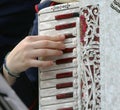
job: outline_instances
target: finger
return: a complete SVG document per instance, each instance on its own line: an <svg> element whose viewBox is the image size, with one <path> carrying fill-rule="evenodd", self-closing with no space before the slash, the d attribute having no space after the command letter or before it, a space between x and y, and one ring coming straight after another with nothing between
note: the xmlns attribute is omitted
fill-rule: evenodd
<svg viewBox="0 0 120 110"><path fill-rule="evenodd" d="M46 40L57 41L64 41L65 39L65 35L61 35L51 36L43 35L39 35L41 36L30 36L26 37L27 40L32 41Z"/></svg>
<svg viewBox="0 0 120 110"><path fill-rule="evenodd" d="M65 49L65 44L62 42L56 42L47 40L43 40L41 41L37 41L30 44L33 46L30 46L36 49L41 49L45 48L54 49Z"/></svg>
<svg viewBox="0 0 120 110"><path fill-rule="evenodd" d="M29 66L33 67L37 67L44 68L49 67L55 64L54 63L53 61L47 61L35 60L31 60L31 64L30 62L31 65Z"/></svg>
<svg viewBox="0 0 120 110"><path fill-rule="evenodd" d="M28 54L33 58L42 57L55 56L59 56L63 54L64 53L60 50L46 49L37 49L32 51L30 51L32 52Z"/></svg>

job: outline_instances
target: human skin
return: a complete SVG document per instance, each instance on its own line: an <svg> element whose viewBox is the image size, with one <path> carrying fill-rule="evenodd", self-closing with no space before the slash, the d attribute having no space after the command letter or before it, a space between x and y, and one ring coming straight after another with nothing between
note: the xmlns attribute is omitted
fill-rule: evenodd
<svg viewBox="0 0 120 110"><path fill-rule="evenodd" d="M7 56L6 59L6 64L10 71L10 72L16 74L14 75L18 75L22 72L25 71L29 68L34 67L46 68L53 65L55 63L52 61L45 61L37 60L38 57L58 56L62 55L63 54L62 50L65 49L64 40L65 40L65 36L63 35L59 35L57 36L28 36L21 41ZM16 78L10 76L7 72L5 68L3 66L3 69L4 75L9 84L12 85L15 81Z"/></svg>

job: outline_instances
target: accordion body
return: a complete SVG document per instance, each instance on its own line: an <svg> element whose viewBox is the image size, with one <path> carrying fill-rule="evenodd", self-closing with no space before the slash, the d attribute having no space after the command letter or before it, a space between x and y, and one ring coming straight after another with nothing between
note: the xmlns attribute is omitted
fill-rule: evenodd
<svg viewBox="0 0 120 110"><path fill-rule="evenodd" d="M106 0L85 0L78 2L74 2L61 4L43 9L38 13L38 29L39 35L54 35L65 34L66 38L65 41L66 49L62 51L64 54L59 57L55 57L43 58L44 61L50 59L54 60L56 64L53 66L45 69L39 68L39 110L108 110L112 110L116 108L116 110L120 110L119 101L120 103L120 98L118 98L119 91L115 91L118 87L120 82L119 81L120 75L118 74L119 70L116 70L117 66L119 62L116 62L120 59L117 55L119 54L117 50L113 49L119 49L118 44L120 40L116 38L120 33L120 26L119 19L120 21L119 7L116 3L120 4L117 0L113 1L113 0L108 1ZM116 103L114 105L112 101L116 99ZM109 18L112 17L114 22ZM113 7L117 7L117 10ZM42 58L38 59L41 60Z"/></svg>

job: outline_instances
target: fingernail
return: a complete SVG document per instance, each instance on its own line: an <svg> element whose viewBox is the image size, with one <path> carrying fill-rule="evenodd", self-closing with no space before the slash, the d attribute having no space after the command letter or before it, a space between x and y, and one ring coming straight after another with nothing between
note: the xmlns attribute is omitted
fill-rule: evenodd
<svg viewBox="0 0 120 110"><path fill-rule="evenodd" d="M65 39L65 35L61 35L59 36L63 39Z"/></svg>
<svg viewBox="0 0 120 110"><path fill-rule="evenodd" d="M67 47L64 45L63 48L64 49Z"/></svg>
<svg viewBox="0 0 120 110"><path fill-rule="evenodd" d="M61 51L59 51L58 55L62 55L64 53Z"/></svg>

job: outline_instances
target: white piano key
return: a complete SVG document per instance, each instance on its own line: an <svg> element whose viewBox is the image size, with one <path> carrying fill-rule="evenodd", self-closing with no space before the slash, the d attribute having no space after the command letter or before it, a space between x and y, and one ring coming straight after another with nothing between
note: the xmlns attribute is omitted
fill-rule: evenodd
<svg viewBox="0 0 120 110"><path fill-rule="evenodd" d="M57 15L68 14L68 13L78 13L78 8L75 9L70 9L71 10L61 11L61 13L58 12L51 13L49 14L49 13L39 14L39 19L38 19L38 22L46 22L46 21L52 21L52 20L55 20L55 16L57 16ZM54 15L56 15L54 16ZM47 16L47 17L46 17ZM74 17L73 17L74 18ZM43 19L44 18L44 19ZM58 21L59 21L59 20Z"/></svg>
<svg viewBox="0 0 120 110"><path fill-rule="evenodd" d="M51 60L55 61L61 59L72 58L76 58L77 56L77 54L73 53L68 53L64 54L62 56L54 57L45 58L44 61Z"/></svg>
<svg viewBox="0 0 120 110"><path fill-rule="evenodd" d="M47 57L42 59L38 59L41 60L48 61L49 60L56 61L57 60L69 58L76 58L77 56L77 52L75 51L71 52L73 53L68 53L61 55L63 56L53 57Z"/></svg>
<svg viewBox="0 0 120 110"><path fill-rule="evenodd" d="M57 100L55 96L53 96L51 97L41 98L40 102L42 106L45 105L43 106L47 105L56 104L62 103L71 102L75 100L73 98L69 98Z"/></svg>
<svg viewBox="0 0 120 110"><path fill-rule="evenodd" d="M76 18L69 18L71 19L58 20L51 21L47 22L40 22L39 29L40 31L44 30L55 29L55 26L62 25L66 24L73 23L76 21Z"/></svg>
<svg viewBox="0 0 120 110"><path fill-rule="evenodd" d="M70 68L77 67L78 66L77 61L76 59L72 59L74 60L70 63L61 64L57 65L55 63L52 67L44 68L46 69L40 68L39 67L40 71L45 72L46 71L57 70L61 69Z"/></svg>
<svg viewBox="0 0 120 110"><path fill-rule="evenodd" d="M40 88L49 88L56 87L56 84L59 84L69 82L73 82L75 80L73 79L75 78L71 77L69 78L63 79L65 78L59 79L54 79L42 81L40 81Z"/></svg>
<svg viewBox="0 0 120 110"><path fill-rule="evenodd" d="M69 38L65 39L64 43L67 44L65 43L69 43L73 42L74 38ZM75 37L76 39L76 36Z"/></svg>
<svg viewBox="0 0 120 110"><path fill-rule="evenodd" d="M63 93L72 92L78 91L77 90L77 89L79 85L77 81L77 79L73 79L75 80L71 83L73 83L73 87L69 87L57 89L56 87L52 88L48 88L44 89L38 88L40 89L39 92L40 90L40 95L38 96L43 97L51 96ZM68 83L69 83L69 82L68 81ZM75 96L75 95L74 94L74 96Z"/></svg>
<svg viewBox="0 0 120 110"><path fill-rule="evenodd" d="M73 75L73 76L77 76L75 75L78 73L73 71L77 71L77 68L69 68L67 69L63 69L52 71L45 72L41 72L41 74L39 71L40 79L41 80L54 79L56 78L56 74L64 73L69 72L73 72Z"/></svg>
<svg viewBox="0 0 120 110"><path fill-rule="evenodd" d="M75 98L79 96L75 94L77 92L75 90L75 93L73 91L73 96L72 96L68 98L57 99L56 96L52 96L41 98L40 99L40 103L42 106L49 105L58 104L62 103L73 102L71 101L77 102L78 100L79 99ZM70 92L69 91L69 93L70 93Z"/></svg>
<svg viewBox="0 0 120 110"><path fill-rule="evenodd" d="M54 88L44 89L40 89L40 97L42 98L43 97L47 97L59 94L70 92L74 92L76 90L72 87L68 87L70 88L66 88L58 89Z"/></svg>
<svg viewBox="0 0 120 110"><path fill-rule="evenodd" d="M55 105L43 106L41 107L40 105L41 110L56 110L62 108L74 107L73 108L73 110L77 110L79 109L74 109L76 105L75 102L70 102L68 103L64 103Z"/></svg>
<svg viewBox="0 0 120 110"><path fill-rule="evenodd" d="M54 29L41 31L39 29L39 35L54 35L52 36L56 35L65 34L71 33L76 36L77 34L75 26L74 28L70 28L63 30L56 30Z"/></svg>

